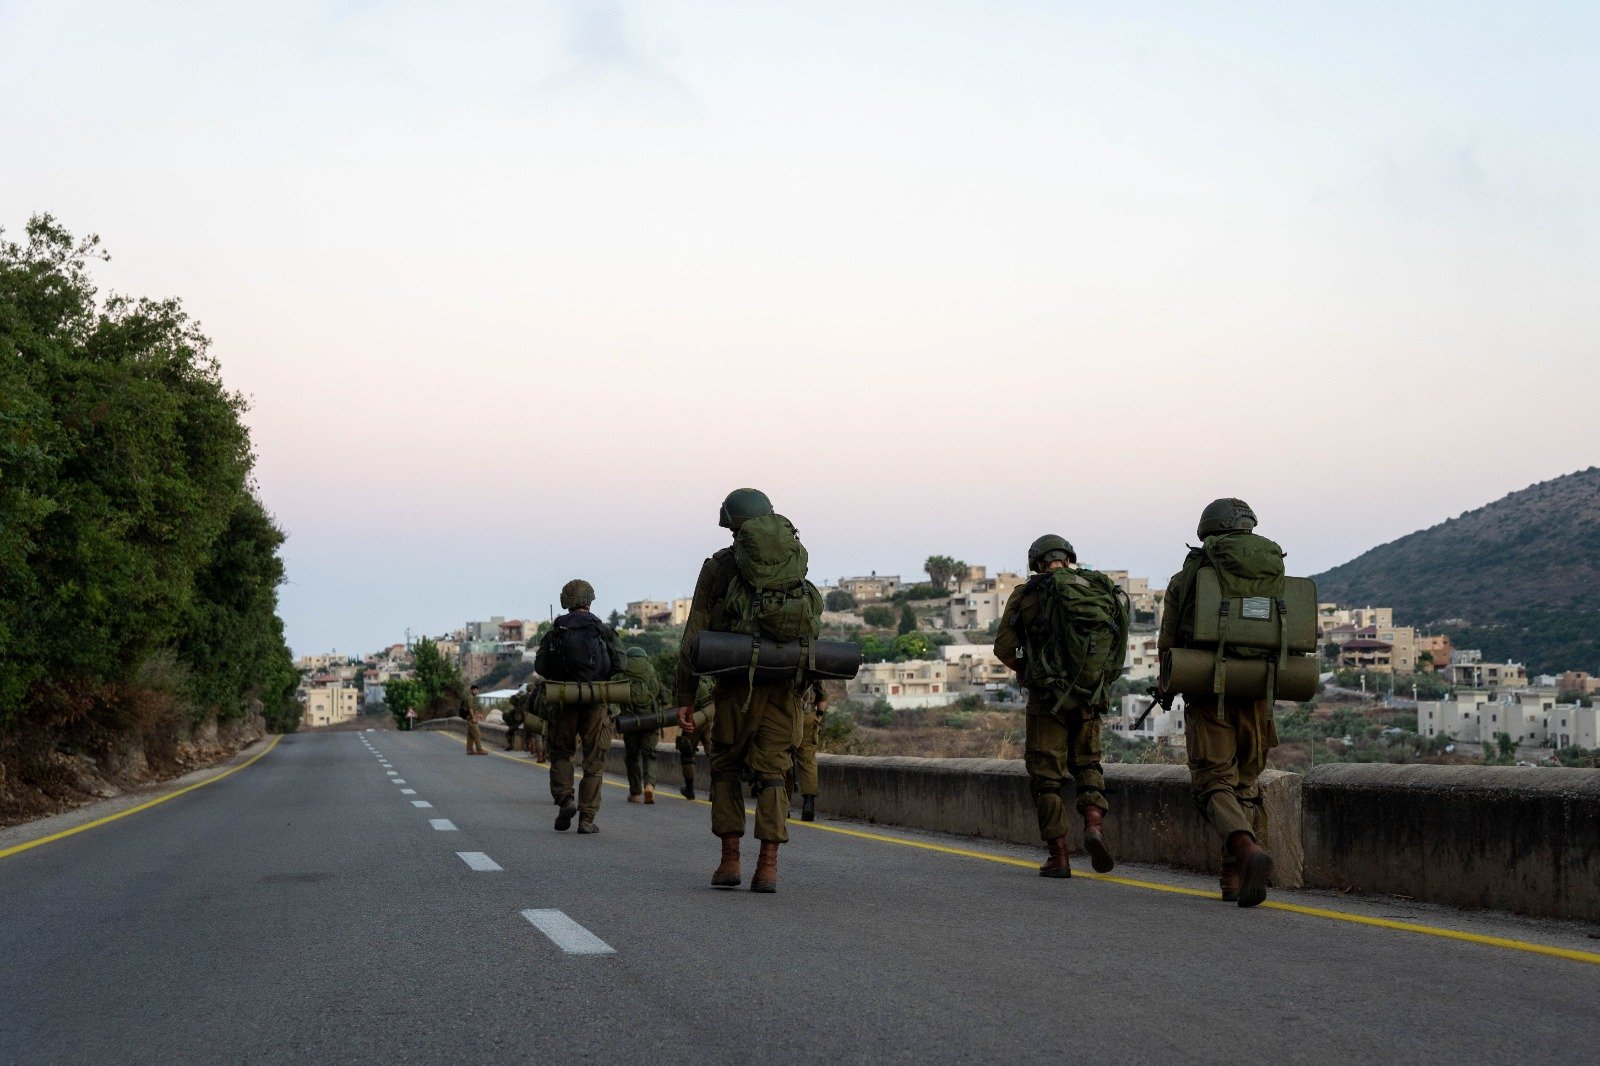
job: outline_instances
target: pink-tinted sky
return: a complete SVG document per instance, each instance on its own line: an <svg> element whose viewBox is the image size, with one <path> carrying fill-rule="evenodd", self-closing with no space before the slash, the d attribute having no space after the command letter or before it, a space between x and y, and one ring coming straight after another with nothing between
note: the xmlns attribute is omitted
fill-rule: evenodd
<svg viewBox="0 0 1600 1066"><path fill-rule="evenodd" d="M109 245L108 286L182 298L213 336L229 382L250 395L262 494L290 535L283 607L295 651L358 651L481 616L543 613L569 576L593 580L603 606L688 592L701 557L724 541L715 508L730 487L763 486L803 530L816 576L916 570L932 552L1012 569L1039 532L1064 532L1089 563L1163 577L1178 564L1199 508L1217 494L1245 496L1305 573L1538 480L1590 465L1600 451L1593 399L1600 384L1600 78L1593 73L1600 16L1587 4L1246 5L940 4L206 5L0 2L0 222L11 229L43 209Z"/></svg>

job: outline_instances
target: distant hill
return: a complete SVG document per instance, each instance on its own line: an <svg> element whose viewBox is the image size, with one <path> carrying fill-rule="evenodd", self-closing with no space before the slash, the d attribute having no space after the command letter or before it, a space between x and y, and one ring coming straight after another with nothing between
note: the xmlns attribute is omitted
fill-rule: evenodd
<svg viewBox="0 0 1600 1066"><path fill-rule="evenodd" d="M1458 647L1481 648L1486 659L1524 661L1532 674L1578 669L1600 674L1600 468L1593 467L1512 493L1491 504L1381 546L1316 577L1320 599L1351 606L1392 606L1397 624L1452 634Z"/></svg>

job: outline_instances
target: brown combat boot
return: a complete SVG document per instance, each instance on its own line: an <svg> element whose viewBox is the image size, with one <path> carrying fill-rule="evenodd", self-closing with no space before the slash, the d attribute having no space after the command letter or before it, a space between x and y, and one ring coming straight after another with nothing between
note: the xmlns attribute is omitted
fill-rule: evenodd
<svg viewBox="0 0 1600 1066"><path fill-rule="evenodd" d="M752 878L750 889L754 892L765 893L775 893L777 889L777 860L779 844L775 842L761 841L757 866Z"/></svg>
<svg viewBox="0 0 1600 1066"><path fill-rule="evenodd" d="M1099 873L1108 873L1114 869L1115 862L1102 836L1104 811L1096 806L1087 806L1083 813L1085 847L1091 857L1093 869Z"/></svg>
<svg viewBox="0 0 1600 1066"><path fill-rule="evenodd" d="M595 823L595 815L585 812L580 814L577 833L586 835L599 833L598 827Z"/></svg>
<svg viewBox="0 0 1600 1066"><path fill-rule="evenodd" d="M1240 865L1230 858L1224 861L1221 871L1219 881L1221 892L1221 898L1223 902L1238 902L1242 878Z"/></svg>
<svg viewBox="0 0 1600 1066"><path fill-rule="evenodd" d="M643 804L654 804L654 788L650 785L646 785L643 795Z"/></svg>
<svg viewBox="0 0 1600 1066"><path fill-rule="evenodd" d="M1070 878L1072 874L1069 862L1066 838L1062 836L1047 840L1048 856L1046 863L1040 866L1039 871L1041 876L1057 878Z"/></svg>
<svg viewBox="0 0 1600 1066"><path fill-rule="evenodd" d="M738 886L742 879L740 869L740 834L727 834L722 837L722 852L721 861L712 878L712 886L725 888Z"/></svg>
<svg viewBox="0 0 1600 1066"><path fill-rule="evenodd" d="M1252 834L1244 831L1236 831L1228 838L1228 849L1239 870L1239 891L1237 901L1238 907L1255 907L1265 900L1268 880L1271 872L1272 862L1270 854L1260 846Z"/></svg>
<svg viewBox="0 0 1600 1066"><path fill-rule="evenodd" d="M630 793L626 802L636 804L643 802L639 794Z"/></svg>

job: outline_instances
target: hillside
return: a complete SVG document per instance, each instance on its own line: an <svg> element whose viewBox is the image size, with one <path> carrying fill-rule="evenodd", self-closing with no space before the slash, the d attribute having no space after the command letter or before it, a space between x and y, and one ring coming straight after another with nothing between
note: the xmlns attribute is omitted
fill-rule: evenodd
<svg viewBox="0 0 1600 1066"><path fill-rule="evenodd" d="M1522 660L1533 674L1577 668L1600 674L1600 468L1590 468L1512 493L1491 504L1371 550L1349 562L1316 576L1320 599L1347 605L1392 605L1397 623L1454 635L1458 647L1481 648L1486 658Z"/></svg>

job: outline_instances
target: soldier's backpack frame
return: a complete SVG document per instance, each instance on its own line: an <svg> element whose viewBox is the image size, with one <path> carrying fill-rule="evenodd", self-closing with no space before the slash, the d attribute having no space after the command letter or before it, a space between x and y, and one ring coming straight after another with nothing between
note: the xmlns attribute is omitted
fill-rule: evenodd
<svg viewBox="0 0 1600 1066"><path fill-rule="evenodd" d="M1314 697L1318 681L1316 646L1317 591L1311 578L1283 577L1281 595L1226 597L1215 565L1196 570L1193 598L1193 634L1186 647L1171 649L1168 688L1189 700L1219 697L1229 700L1253 701L1265 698L1300 701Z"/></svg>

